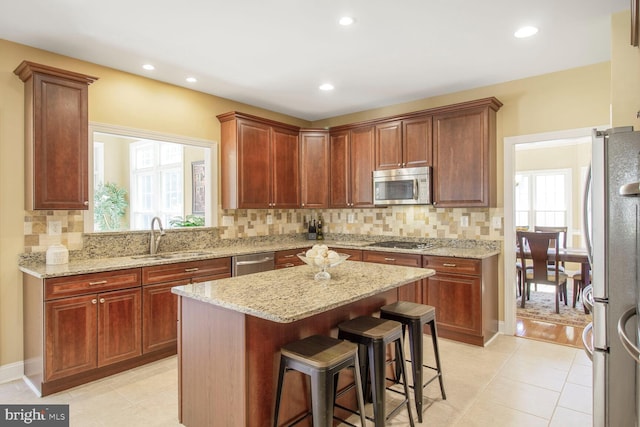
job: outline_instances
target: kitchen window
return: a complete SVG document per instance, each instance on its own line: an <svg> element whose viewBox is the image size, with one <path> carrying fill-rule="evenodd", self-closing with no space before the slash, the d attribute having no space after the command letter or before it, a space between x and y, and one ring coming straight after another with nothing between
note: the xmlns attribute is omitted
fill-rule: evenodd
<svg viewBox="0 0 640 427"><path fill-rule="evenodd" d="M148 229L153 217L158 215L166 225L172 217L184 216L183 201L183 145L173 143L147 140L141 140L130 145L131 171L131 205L130 228L134 230L138 229Z"/></svg>
<svg viewBox="0 0 640 427"><path fill-rule="evenodd" d="M570 208L572 202L571 181L571 169L563 169L559 170L547 170L519 172L515 175L515 227L525 227L531 229L535 226L569 226Z"/></svg>

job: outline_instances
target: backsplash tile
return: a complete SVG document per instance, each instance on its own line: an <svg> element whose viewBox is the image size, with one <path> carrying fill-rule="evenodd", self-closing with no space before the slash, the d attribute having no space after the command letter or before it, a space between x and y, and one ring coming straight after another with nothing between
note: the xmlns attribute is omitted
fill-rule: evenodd
<svg viewBox="0 0 640 427"><path fill-rule="evenodd" d="M272 236L279 238L287 237L296 238L306 232L305 220L323 218L325 234L371 236L392 236L408 238L438 238L476 240L503 240L503 230L491 228L491 218L498 216L502 222L503 208L435 208L431 206L400 206L387 208L292 210L264 209L240 210L220 210L219 224L223 224L223 217L233 222L233 226L220 226L216 228L186 229L170 230L170 234L162 240L162 251L174 251L188 249L202 249L237 239ZM24 253L44 253L49 245L62 243L72 252L83 251L82 257L103 257L116 246L122 255L132 255L148 252L148 231L97 233L83 234L83 211L26 211L24 223ZM47 224L51 221L61 221L62 231L61 236L50 236L47 232ZM460 227L461 216L468 216L469 227ZM267 224L267 215L272 215L272 224Z"/></svg>

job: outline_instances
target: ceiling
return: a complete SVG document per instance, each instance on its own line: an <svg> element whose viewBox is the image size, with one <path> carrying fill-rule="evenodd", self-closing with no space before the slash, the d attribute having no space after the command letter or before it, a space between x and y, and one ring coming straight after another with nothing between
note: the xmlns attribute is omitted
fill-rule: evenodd
<svg viewBox="0 0 640 427"><path fill-rule="evenodd" d="M311 121L610 60L611 29L610 14L629 9L629 0L475 0L182 0L110 0L106 1L68 0L0 0L0 38L249 104ZM516 39L512 33L523 24L539 27L539 33L529 39ZM336 23L342 15L352 15L357 21L347 28ZM319 85L330 81L336 88L328 93L318 90ZM152 72L141 69L146 62L157 67ZM197 77L197 83L186 83L186 76Z"/></svg>

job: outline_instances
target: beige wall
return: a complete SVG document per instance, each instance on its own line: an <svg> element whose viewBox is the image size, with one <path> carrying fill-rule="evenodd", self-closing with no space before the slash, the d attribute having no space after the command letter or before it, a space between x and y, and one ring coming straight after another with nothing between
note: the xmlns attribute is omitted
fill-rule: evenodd
<svg viewBox="0 0 640 427"><path fill-rule="evenodd" d="M630 38L630 12L626 11L612 16L612 53L611 76L612 118L611 125L616 126L624 126L633 125L636 130L640 129L640 119L638 115L640 108L640 48L631 46L629 42Z"/></svg>
<svg viewBox="0 0 640 427"><path fill-rule="evenodd" d="M228 100L165 84L5 41L0 41L0 126L0 368L20 362L22 357L21 278L15 263L24 246L23 175L23 83L12 73L16 66L25 59L100 77L90 88L90 121L219 141L220 128L215 116L226 111L238 110L302 126L326 126L386 116L494 95L505 104L498 114L498 178L503 176L503 137L585 127L609 122L609 107L611 96L611 70L617 70L609 62L491 86L311 123ZM616 79L635 81L638 74L637 51L625 54L624 62L630 61L632 66L616 72ZM624 31L624 17L615 16L613 34ZM620 102L620 108L635 112L638 106L622 107L640 97L635 96ZM502 182L497 185L499 206L502 206ZM474 69L470 63L469 72Z"/></svg>

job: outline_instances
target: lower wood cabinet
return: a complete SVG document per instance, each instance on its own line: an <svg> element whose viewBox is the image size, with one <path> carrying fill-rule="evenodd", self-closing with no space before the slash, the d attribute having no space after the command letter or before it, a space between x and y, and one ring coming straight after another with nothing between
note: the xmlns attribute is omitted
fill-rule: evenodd
<svg viewBox="0 0 640 427"><path fill-rule="evenodd" d="M147 353L166 348L177 349L177 296L171 292L171 287L188 284L188 281L172 282L160 284L143 286L142 291L143 306L142 313L142 324L143 328L142 339L142 349L143 353Z"/></svg>
<svg viewBox="0 0 640 427"><path fill-rule="evenodd" d="M362 261L367 262L414 267L418 268L422 267L422 255L379 251L362 251ZM422 280L398 288L398 300L420 303L422 302Z"/></svg>
<svg viewBox="0 0 640 427"><path fill-rule="evenodd" d="M354 249L338 248L334 248L335 251L339 253L351 255L350 256L347 260L348 261L362 261L363 259L363 252L362 250Z"/></svg>
<svg viewBox="0 0 640 427"><path fill-rule="evenodd" d="M423 280L422 298L424 303L435 307L438 333L442 337L477 345L483 345L498 332L498 296L497 255L489 258L476 259L428 256L423 256L423 267L436 270L435 275Z"/></svg>
<svg viewBox="0 0 640 427"><path fill-rule="evenodd" d="M172 287L193 283L231 277L231 261L229 257L223 258L185 262L147 267L142 267L142 351L146 354L161 350L168 350L174 355L177 351L177 326L178 316L177 309L178 297L170 291Z"/></svg>
<svg viewBox="0 0 640 427"><path fill-rule="evenodd" d="M97 367L97 332L98 328L97 307L96 303L97 295L82 296L62 299L45 303L46 321L45 319L46 331L45 339L46 347L46 366L45 377L46 381L82 372ZM65 357L60 357L63 353Z"/></svg>
<svg viewBox="0 0 640 427"><path fill-rule="evenodd" d="M66 389L177 353L177 296L171 293L171 287L195 282L231 277L230 257L162 265L42 279L23 273L24 351L24 376L42 396Z"/></svg>
<svg viewBox="0 0 640 427"><path fill-rule="evenodd" d="M66 298L45 303L46 324L46 371L45 380L53 380L111 364L141 355L141 320L140 316L141 292L139 288Z"/></svg>
<svg viewBox="0 0 640 427"><path fill-rule="evenodd" d="M274 262L275 266L275 269L289 268L305 264L297 255L299 253L305 253L310 248L297 248L299 249L284 250L275 252L275 258Z"/></svg>

